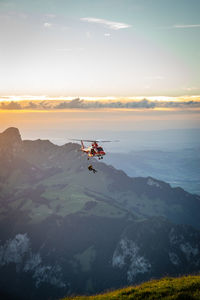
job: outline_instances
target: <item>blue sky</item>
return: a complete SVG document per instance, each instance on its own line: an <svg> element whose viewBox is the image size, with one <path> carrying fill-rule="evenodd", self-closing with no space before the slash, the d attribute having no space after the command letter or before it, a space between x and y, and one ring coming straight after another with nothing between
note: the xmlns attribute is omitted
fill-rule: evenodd
<svg viewBox="0 0 200 300"><path fill-rule="evenodd" d="M160 96L200 95L200 0L194 0L107 0L45 0L41 1L17 0L0 0L0 35L1 39L0 54L0 96L7 95L34 95L69 96Z"/></svg>

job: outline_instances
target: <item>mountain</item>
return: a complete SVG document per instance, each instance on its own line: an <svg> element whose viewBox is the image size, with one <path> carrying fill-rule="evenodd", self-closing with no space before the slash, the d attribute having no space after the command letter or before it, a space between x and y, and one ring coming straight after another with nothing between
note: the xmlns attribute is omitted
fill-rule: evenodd
<svg viewBox="0 0 200 300"><path fill-rule="evenodd" d="M94 295L90 297L86 296L69 297L62 300L85 300L89 299L96 300L125 300L129 299L140 300L144 299L148 300L152 299L157 300L167 300L172 299L177 300L179 299L196 300L200 299L200 276L186 276L182 277L174 278L168 277L158 280L154 280L146 282L137 286L132 286L118 290L114 290L114 291L99 295Z"/></svg>
<svg viewBox="0 0 200 300"><path fill-rule="evenodd" d="M98 171L95 175L87 170L88 162L86 157L81 153L79 145L71 143L60 146L55 145L47 140L23 141L17 128L9 128L0 135L0 275L2 279L0 283L0 290L4 298L13 299L54 299L74 293L96 293L107 289L120 287L168 274L175 275L198 271L200 267L200 197L186 192L180 188L171 188L169 184L150 177L144 178L130 178L125 173L94 159L92 163Z"/></svg>
<svg viewBox="0 0 200 300"><path fill-rule="evenodd" d="M179 186L191 193L200 194L200 174L199 170L200 160L200 148L190 146L190 148L177 149L168 151L154 150L132 151L128 153L110 153L105 159L106 163L111 164L118 169L124 170L129 176L133 177L142 176L144 177L149 176L158 178L169 183L173 186Z"/></svg>

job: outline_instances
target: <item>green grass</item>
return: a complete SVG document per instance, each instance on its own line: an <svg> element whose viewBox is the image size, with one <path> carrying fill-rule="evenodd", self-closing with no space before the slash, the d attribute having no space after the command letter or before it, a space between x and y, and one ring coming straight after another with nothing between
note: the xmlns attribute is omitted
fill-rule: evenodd
<svg viewBox="0 0 200 300"><path fill-rule="evenodd" d="M200 276L186 276L178 278L164 278L159 280L155 280L149 281L137 286L134 286L102 294L91 296L85 296L67 297L62 300L73 300L71 299L80 300L106 300L110 299L115 300L124 300L128 299L139 300L166 300L170 299L177 300L200 300Z"/></svg>
<svg viewBox="0 0 200 300"><path fill-rule="evenodd" d="M126 214L123 210L118 208L103 201L95 201L95 194L90 196L85 193L85 189L81 186L77 186L73 184L69 184L62 189L58 189L58 188L53 186L49 188L41 195L49 201L49 204L54 212L59 215L64 216L81 211L85 215L90 216L88 215L93 215L114 218L121 218ZM95 202L96 204L92 209L88 210L84 209L85 204L91 201Z"/></svg>

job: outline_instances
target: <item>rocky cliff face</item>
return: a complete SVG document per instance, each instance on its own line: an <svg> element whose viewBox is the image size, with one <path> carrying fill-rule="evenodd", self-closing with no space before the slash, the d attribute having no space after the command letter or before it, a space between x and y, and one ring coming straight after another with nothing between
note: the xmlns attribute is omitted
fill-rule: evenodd
<svg viewBox="0 0 200 300"><path fill-rule="evenodd" d="M92 293L136 283L155 277L166 275L175 275L198 271L200 267L200 220L199 216L200 202L198 197L185 192L181 189L172 189L168 184L152 178L130 178L123 172L99 162L93 162L98 172L94 174L89 173L87 169L87 159L80 153L78 145L70 143L59 147L47 141L22 141L18 129L9 129L0 135L0 153L8 151L9 155L1 154L0 159L0 291L5 297L12 299L53 299L73 293Z"/></svg>
<svg viewBox="0 0 200 300"><path fill-rule="evenodd" d="M7 129L2 133L0 133L0 141L1 151L3 150L1 149L6 149L7 151L11 150L14 154L15 153L19 146L22 142L20 133L18 129L13 127L11 127Z"/></svg>
<svg viewBox="0 0 200 300"><path fill-rule="evenodd" d="M67 218L52 220L39 224L37 230L34 226L26 228L26 233L18 233L1 243L0 250L0 264L1 290L10 292L22 299L47 299L65 295L85 293L93 293L137 283L152 278L157 278L168 275L176 275L197 272L200 267L200 232L183 225L174 225L156 217L150 220L139 221L111 220L104 218L78 216L76 214ZM12 280L12 289L9 288Z"/></svg>
<svg viewBox="0 0 200 300"><path fill-rule="evenodd" d="M30 239L27 234L17 234L14 238L6 241L4 245L1 246L0 251L0 265L1 267L5 266L9 266L10 264L14 264L16 268L16 274L25 273L31 273L32 275L33 283L37 289L43 282L48 283L57 287L62 288L66 286L62 280L61 267L57 265L45 265L42 260L42 258L39 252L36 253L32 252Z"/></svg>

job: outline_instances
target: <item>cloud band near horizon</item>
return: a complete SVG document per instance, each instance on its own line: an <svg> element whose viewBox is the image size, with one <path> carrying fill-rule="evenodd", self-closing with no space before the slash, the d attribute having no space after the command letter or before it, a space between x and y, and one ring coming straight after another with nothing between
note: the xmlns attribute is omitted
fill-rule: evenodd
<svg viewBox="0 0 200 300"><path fill-rule="evenodd" d="M183 109L187 108L200 109L200 99L193 100L189 99L185 101L159 101L146 99L126 101L120 100L95 101L83 100L77 98L72 100L48 100L38 101L40 100L34 101L8 101L0 102L0 110L52 110L61 109L59 110L66 109L101 109L105 108L116 109L154 109L158 108L165 109L169 109L174 108Z"/></svg>

